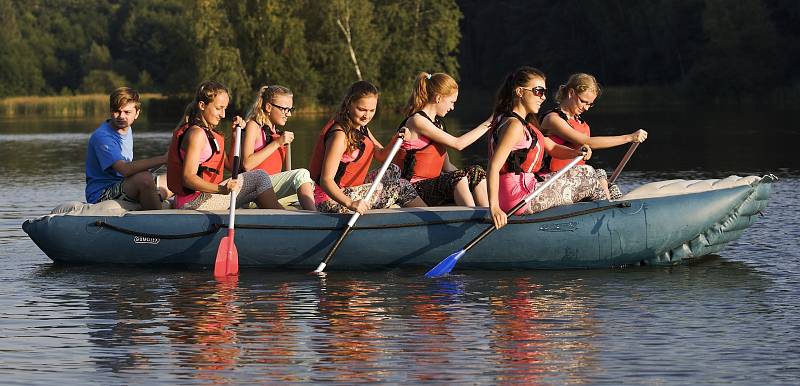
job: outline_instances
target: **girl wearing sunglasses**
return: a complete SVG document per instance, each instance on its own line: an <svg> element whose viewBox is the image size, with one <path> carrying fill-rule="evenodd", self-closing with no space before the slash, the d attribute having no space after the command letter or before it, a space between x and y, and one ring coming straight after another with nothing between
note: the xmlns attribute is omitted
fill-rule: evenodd
<svg viewBox="0 0 800 386"><path fill-rule="evenodd" d="M273 85L260 88L256 99L246 117L247 122L242 145L242 155L244 170L262 169L269 175L276 194L279 199L296 194L301 207L306 210L316 210L313 195L313 182L307 169L298 169L288 170L287 160L288 150L287 146L294 140L294 132L278 129L284 126L294 110L292 91L283 86Z"/></svg>
<svg viewBox="0 0 800 386"><path fill-rule="evenodd" d="M453 110L458 96L458 85L452 77L443 73L430 74L423 72L417 75L412 92L405 110L406 117L400 126L408 129L404 137L404 142L393 162L401 168L403 178L409 180L425 203L430 206L452 205L467 206L489 206L485 180L485 171L477 164L462 170L458 169L451 163L447 151L448 147L461 151L486 133L489 127L490 119L460 136L453 136L447 132L440 118Z"/></svg>
<svg viewBox="0 0 800 386"><path fill-rule="evenodd" d="M608 136L591 136L590 128L587 122L581 117L584 113L594 106L596 99L601 93L601 89L595 77L589 74L577 73L570 76L566 84L559 86L555 99L558 105L543 115L542 126L542 132L557 143L575 149L587 145L596 150L614 147L634 142L640 143L646 140L648 133L641 129L626 135ZM549 172L556 172L569 163L568 159L551 158L549 165ZM598 168L597 173L602 184L608 189L606 174L604 170ZM610 198L618 198L623 196L616 186L611 186Z"/></svg>
<svg viewBox="0 0 800 386"><path fill-rule="evenodd" d="M390 165L369 203L364 200L377 171L367 173L373 159L381 162L385 161L390 149L382 146L374 137L367 126L374 116L377 106L379 93L377 87L366 81L357 81L350 86L338 110L321 131L312 154L312 159L309 167L312 179L316 182L314 197L317 211L331 213L348 213L357 212L363 215L368 209L387 208L394 204L404 207L426 207L409 181L401 178L399 168L395 165Z"/></svg>
<svg viewBox="0 0 800 386"><path fill-rule="evenodd" d="M591 158L591 149L587 146L580 150L573 149L556 143L543 135L539 130L535 115L546 98L545 76L540 70L530 67L521 67L507 76L497 93L490 132L490 156L487 177L490 209L493 221L497 229L508 223L505 211L512 208L536 188L537 181L535 173L541 169L544 152L555 158L573 158L583 154L584 160ZM582 164L571 169L531 201L529 206L521 208L519 214L535 213L555 206L568 204L580 201L586 198L595 199L605 198L605 192L596 177L592 168Z"/></svg>

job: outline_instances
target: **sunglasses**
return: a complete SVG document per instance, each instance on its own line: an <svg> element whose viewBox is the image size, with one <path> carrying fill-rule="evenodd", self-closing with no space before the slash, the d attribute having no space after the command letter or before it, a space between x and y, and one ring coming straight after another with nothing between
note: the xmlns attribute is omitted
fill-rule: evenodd
<svg viewBox="0 0 800 386"><path fill-rule="evenodd" d="M276 108L280 110L284 115L292 113L295 111L295 107L286 107L274 104L275 103L269 102L269 104Z"/></svg>
<svg viewBox="0 0 800 386"><path fill-rule="evenodd" d="M541 97L546 95L547 91L548 90L544 87L538 86L530 89L522 87L520 87L524 90L532 92L536 97Z"/></svg>

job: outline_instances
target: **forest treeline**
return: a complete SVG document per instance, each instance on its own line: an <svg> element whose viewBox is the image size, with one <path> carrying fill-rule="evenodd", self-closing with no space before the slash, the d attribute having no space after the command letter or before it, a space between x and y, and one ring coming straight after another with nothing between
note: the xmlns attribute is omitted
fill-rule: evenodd
<svg viewBox="0 0 800 386"><path fill-rule="evenodd" d="M407 96L415 74L421 70L449 72L469 87L492 90L507 71L521 64L535 65L549 74L549 88L564 80L569 73L580 71L594 73L605 86L666 87L694 96L726 97L744 95L754 99L779 90L800 90L800 78L794 70L800 63L800 0L559 0L499 0L308 0L286 1L264 0L0 0L0 96L105 93L123 83L144 91L172 95L189 93L204 79L214 78L229 86L239 107L250 99L254 90L264 83L289 85L295 92L300 106L335 105L347 84L361 77L379 84L389 105L401 104Z"/></svg>
<svg viewBox="0 0 800 386"><path fill-rule="evenodd" d="M105 93L121 84L131 85L142 91L170 94L191 93L202 80L215 79L227 85L239 106L249 102L255 89L265 83L287 85L295 91L300 105L334 105L347 85L360 77L377 83L389 99L405 93L417 70L427 69L457 73L457 48L460 40L459 25L461 14L454 0L325 0L276 1L272 0L223 1L218 0L0 0L0 89L0 96L90 93Z"/></svg>

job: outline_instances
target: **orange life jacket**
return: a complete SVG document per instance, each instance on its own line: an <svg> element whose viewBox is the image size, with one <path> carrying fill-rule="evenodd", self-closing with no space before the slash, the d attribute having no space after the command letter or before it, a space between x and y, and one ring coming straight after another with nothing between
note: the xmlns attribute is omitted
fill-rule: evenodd
<svg viewBox="0 0 800 386"><path fill-rule="evenodd" d="M181 144L187 131L192 125L186 123L173 132L173 134L168 153L167 172L168 186L171 191L176 192L182 192L187 195L196 191L186 188L183 179L183 171L184 159L180 152L181 148ZM204 180L218 185L223 179L224 157L224 136L221 134L207 128L203 128L212 150L212 155L198 166L197 175Z"/></svg>
<svg viewBox="0 0 800 386"><path fill-rule="evenodd" d="M268 174L273 175L281 172L286 158L287 150L285 146L280 146L276 151L271 154L256 167L267 172ZM261 127L262 139L265 147L273 141L279 138L282 133L275 130L266 125ZM255 152L264 149L263 148L254 149Z"/></svg>
<svg viewBox="0 0 800 386"><path fill-rule="evenodd" d="M577 116L573 119L569 119L563 111L559 108L556 108L544 115L555 113L560 117L565 120L572 129L591 137L589 125L579 116ZM551 158L549 164L550 172L555 172L568 165L571 159ZM548 136L556 143L578 150L582 145L582 144L573 143L557 135L552 135ZM585 164L585 160L581 160L578 164L579 165Z"/></svg>
<svg viewBox="0 0 800 386"><path fill-rule="evenodd" d="M399 150L392 162L399 166L402 172L401 176L409 181L414 180L423 180L438 177L441 173L444 163L446 154L446 148L444 144L431 142L419 149ZM410 116L405 118L399 127L404 126L408 120L415 114L419 114L429 120L437 127L446 132L443 122L437 116L434 121L423 111L417 111ZM392 138L392 142L396 141L396 136Z"/></svg>
<svg viewBox="0 0 800 386"><path fill-rule="evenodd" d="M372 161L374 149L374 145L367 134L368 132L366 127L362 127L359 132L358 154L355 159L349 162L340 161L334 180L339 187L355 186L364 184L365 179ZM328 136L335 131L344 131L340 128L332 130L336 123L332 118L323 128L320 133L312 153L312 158L309 167L309 171L312 179L319 184Z"/></svg>
<svg viewBox="0 0 800 386"><path fill-rule="evenodd" d="M533 125L517 114L513 112L511 114L505 115L511 118L515 118L522 122L525 128L525 134L527 138L532 138L531 145L526 149L520 149L511 151L499 173L513 173L518 174L523 172L528 173L535 173L541 169L543 162L544 150L543 145L544 137L540 131ZM492 127L492 139L495 147L499 142L499 128Z"/></svg>

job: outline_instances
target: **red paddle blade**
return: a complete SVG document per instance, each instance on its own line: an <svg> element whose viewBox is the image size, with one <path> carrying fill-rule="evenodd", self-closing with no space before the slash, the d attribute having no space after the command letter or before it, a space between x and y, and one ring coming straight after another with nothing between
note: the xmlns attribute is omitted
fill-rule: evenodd
<svg viewBox="0 0 800 386"><path fill-rule="evenodd" d="M220 242L217 253L215 262L214 273L214 277L224 277L230 275L237 275L239 270L238 265L238 252L235 245L233 231L229 230L228 235L224 237Z"/></svg>

